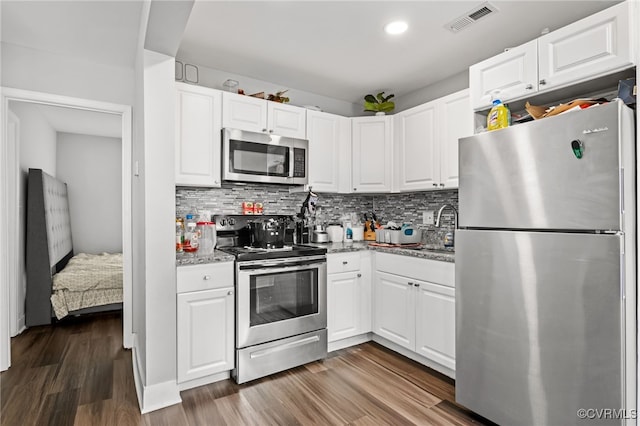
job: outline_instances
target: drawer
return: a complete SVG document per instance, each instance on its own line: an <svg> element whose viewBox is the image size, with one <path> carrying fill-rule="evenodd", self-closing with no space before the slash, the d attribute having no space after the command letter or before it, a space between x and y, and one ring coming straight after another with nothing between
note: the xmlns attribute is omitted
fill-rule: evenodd
<svg viewBox="0 0 640 426"><path fill-rule="evenodd" d="M360 252L353 252L349 253L343 253L327 254L327 274L337 273L359 271L361 270L361 256Z"/></svg>
<svg viewBox="0 0 640 426"><path fill-rule="evenodd" d="M208 264L193 265L177 266L177 293L232 287L234 286L234 261L228 262L219 262Z"/></svg>
<svg viewBox="0 0 640 426"><path fill-rule="evenodd" d="M429 259L424 259L401 255L377 252L375 255L375 270L414 279L451 287L455 287L455 263L438 261Z"/></svg>

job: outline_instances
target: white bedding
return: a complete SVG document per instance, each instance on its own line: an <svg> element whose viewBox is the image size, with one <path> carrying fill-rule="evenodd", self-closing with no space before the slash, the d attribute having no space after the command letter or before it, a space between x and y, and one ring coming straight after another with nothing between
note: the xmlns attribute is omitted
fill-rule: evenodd
<svg viewBox="0 0 640 426"><path fill-rule="evenodd" d="M122 288L123 284L122 259L122 253L111 254L105 253L95 255L91 254L80 253L72 258L63 270L53 276L53 293L51 297L51 302L58 320L67 315L71 311L89 307L122 302Z"/></svg>

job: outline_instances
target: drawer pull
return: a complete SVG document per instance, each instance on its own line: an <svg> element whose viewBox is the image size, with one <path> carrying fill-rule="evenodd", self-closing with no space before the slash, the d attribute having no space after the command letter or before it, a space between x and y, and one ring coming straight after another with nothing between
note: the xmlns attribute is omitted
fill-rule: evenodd
<svg viewBox="0 0 640 426"><path fill-rule="evenodd" d="M420 284L419 283L415 283L414 286L416 287L420 287Z"/></svg>
<svg viewBox="0 0 640 426"><path fill-rule="evenodd" d="M211 276L209 275L205 275L203 278L203 280L210 280L211 278Z"/></svg>
<svg viewBox="0 0 640 426"><path fill-rule="evenodd" d="M348 263L348 261L343 261L342 263L343 265L347 265Z"/></svg>
<svg viewBox="0 0 640 426"><path fill-rule="evenodd" d="M410 286L413 286L415 284L412 282L408 282L409 287Z"/></svg>
<svg viewBox="0 0 640 426"><path fill-rule="evenodd" d="M362 275L363 274L359 273L357 275L358 278L362 277Z"/></svg>

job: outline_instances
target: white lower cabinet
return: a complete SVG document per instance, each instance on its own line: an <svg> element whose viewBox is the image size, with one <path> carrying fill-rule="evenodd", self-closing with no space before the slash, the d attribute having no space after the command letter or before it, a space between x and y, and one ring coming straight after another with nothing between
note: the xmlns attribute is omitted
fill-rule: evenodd
<svg viewBox="0 0 640 426"><path fill-rule="evenodd" d="M328 343L350 338L371 332L371 305L370 254L367 250L360 252L328 254L327 259L328 266L327 285L327 317Z"/></svg>
<svg viewBox="0 0 640 426"><path fill-rule="evenodd" d="M373 332L388 341L447 368L441 372L448 373L455 371L455 307L454 264L391 254L376 253L374 279Z"/></svg>
<svg viewBox="0 0 640 426"><path fill-rule="evenodd" d="M234 367L235 305L235 294L233 276L233 262L223 262L214 264L186 266L178 267L177 276L178 282L177 309L177 380L179 384L196 380L194 386L208 383L196 381L220 373L230 372ZM180 289L190 290L180 293ZM215 381L215 377L207 382Z"/></svg>

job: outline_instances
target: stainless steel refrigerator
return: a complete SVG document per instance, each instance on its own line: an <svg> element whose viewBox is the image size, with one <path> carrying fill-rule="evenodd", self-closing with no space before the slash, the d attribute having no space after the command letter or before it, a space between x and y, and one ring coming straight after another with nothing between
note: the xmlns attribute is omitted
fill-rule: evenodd
<svg viewBox="0 0 640 426"><path fill-rule="evenodd" d="M633 418L636 405L636 256L635 134L633 112L620 102L612 103L460 139L459 229L456 233L456 401L490 420L505 425L624 424L624 417Z"/></svg>

